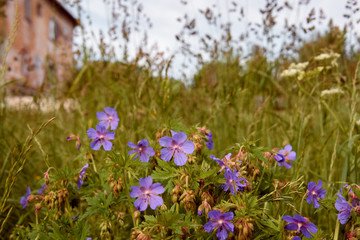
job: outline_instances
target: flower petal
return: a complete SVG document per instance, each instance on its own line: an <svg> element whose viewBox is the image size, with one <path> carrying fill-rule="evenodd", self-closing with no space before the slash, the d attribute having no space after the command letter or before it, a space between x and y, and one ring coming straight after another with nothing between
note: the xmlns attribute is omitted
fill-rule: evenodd
<svg viewBox="0 0 360 240"><path fill-rule="evenodd" d="M175 134L176 134L178 133L172 130L170 130L172 138Z"/></svg>
<svg viewBox="0 0 360 240"><path fill-rule="evenodd" d="M183 145L182 143L182 147L181 145L180 148L184 153L188 154L192 154L194 150L194 143L190 141L186 141Z"/></svg>
<svg viewBox="0 0 360 240"><path fill-rule="evenodd" d="M187 138L187 135L185 133L181 132L180 132L178 133L177 133L173 135L173 139L177 144L181 144L185 142Z"/></svg>
<svg viewBox="0 0 360 240"><path fill-rule="evenodd" d="M140 190L142 189L138 186L132 186L131 188L130 197L132 198L136 198L142 195L144 193Z"/></svg>
<svg viewBox="0 0 360 240"><path fill-rule="evenodd" d="M303 225L300 229L302 233L303 233L306 238L311 238L312 236L307 229L306 229Z"/></svg>
<svg viewBox="0 0 360 240"><path fill-rule="evenodd" d="M234 231L234 224L230 222L224 222L223 225L226 229L227 230L233 233Z"/></svg>
<svg viewBox="0 0 360 240"><path fill-rule="evenodd" d="M142 162L148 162L149 160L149 155L142 151L143 152L140 152L139 156L139 160Z"/></svg>
<svg viewBox="0 0 360 240"><path fill-rule="evenodd" d="M219 211L213 210L209 212L208 215L209 218L215 220L219 220L221 215L221 212Z"/></svg>
<svg viewBox="0 0 360 240"><path fill-rule="evenodd" d="M311 223L305 223L307 224L303 225L309 232L313 233L317 233L318 230L315 224Z"/></svg>
<svg viewBox="0 0 360 240"><path fill-rule="evenodd" d="M289 231L297 230L298 229L298 225L295 223L292 223L285 225L285 229Z"/></svg>
<svg viewBox="0 0 360 240"><path fill-rule="evenodd" d="M167 136L163 137L159 139L159 144L164 147L171 147L173 146L173 142L172 138L171 138Z"/></svg>
<svg viewBox="0 0 360 240"><path fill-rule="evenodd" d="M150 190L152 194L160 194L164 193L165 189L162 185L161 183L155 183L151 185Z"/></svg>
<svg viewBox="0 0 360 240"><path fill-rule="evenodd" d="M286 152L290 152L292 150L292 146L290 145L286 145L284 148L284 149Z"/></svg>
<svg viewBox="0 0 360 240"><path fill-rule="evenodd" d="M104 110L106 114L107 112L107 114L112 116L116 114L117 114L116 109L114 108L109 107L105 107Z"/></svg>
<svg viewBox="0 0 360 240"><path fill-rule="evenodd" d="M141 211L145 211L146 210L148 205L148 201L146 197L145 196L141 196L143 197L139 197L134 203L134 207L135 206L137 210Z"/></svg>
<svg viewBox="0 0 360 240"><path fill-rule="evenodd" d="M294 219L290 216L288 215L286 215L282 217L283 220L289 223L295 223Z"/></svg>
<svg viewBox="0 0 360 240"><path fill-rule="evenodd" d="M103 143L103 147L105 151L110 151L112 148L113 144L109 141L105 139L104 139Z"/></svg>
<svg viewBox="0 0 360 240"><path fill-rule="evenodd" d="M303 217L299 215L294 215L293 219L298 222L305 223L306 223L306 219Z"/></svg>
<svg viewBox="0 0 360 240"><path fill-rule="evenodd" d="M222 214L222 216L221 216L223 220L227 221L231 221L232 220L234 216L233 212L229 212Z"/></svg>
<svg viewBox="0 0 360 240"><path fill-rule="evenodd" d="M218 223L214 221L210 221L205 224L204 225L204 230L209 233L216 228L218 224L216 224Z"/></svg>
<svg viewBox="0 0 360 240"><path fill-rule="evenodd" d="M119 121L120 120L115 120L113 119L110 124L111 127L110 130L115 130L117 128Z"/></svg>
<svg viewBox="0 0 360 240"><path fill-rule="evenodd" d="M98 132L104 133L106 130L108 128L103 125L99 124L97 125L95 126L97 127L95 127Z"/></svg>
<svg viewBox="0 0 360 240"><path fill-rule="evenodd" d="M106 131L104 136L106 136L104 137L110 140L116 139L115 138L115 132Z"/></svg>
<svg viewBox="0 0 360 240"><path fill-rule="evenodd" d="M139 144L137 145L144 147L145 147L149 146L149 142L145 139L143 139L137 143Z"/></svg>
<svg viewBox="0 0 360 240"><path fill-rule="evenodd" d="M144 149L145 153L146 153L150 156L154 156L155 154L155 152L153 148L151 147L147 147Z"/></svg>
<svg viewBox="0 0 360 240"><path fill-rule="evenodd" d="M313 191L316 185L316 183L312 181L308 183L308 191L311 192Z"/></svg>
<svg viewBox="0 0 360 240"><path fill-rule="evenodd" d="M101 142L98 138L96 139L90 143L90 147L94 150L96 151L100 149L101 145Z"/></svg>
<svg viewBox="0 0 360 240"><path fill-rule="evenodd" d="M149 189L151 186L153 181L151 177L152 176L147 176L149 177L141 178L139 181L140 186L146 189Z"/></svg>
<svg viewBox="0 0 360 240"><path fill-rule="evenodd" d="M98 137L98 134L96 130L92 128L91 128L87 130L87 134L90 139L94 139Z"/></svg>
<svg viewBox="0 0 360 240"><path fill-rule="evenodd" d="M106 121L108 119L108 115L104 112L97 112L96 115L98 120L102 121Z"/></svg>
<svg viewBox="0 0 360 240"><path fill-rule="evenodd" d="M320 179L315 188L316 192L317 191L321 189L323 185L322 181Z"/></svg>
<svg viewBox="0 0 360 240"><path fill-rule="evenodd" d="M134 149L138 149L140 147L138 145L133 143L129 141L127 144L127 146Z"/></svg>
<svg viewBox="0 0 360 240"><path fill-rule="evenodd" d="M150 208L154 210L159 206L161 206L163 203L163 199L159 196L152 194L151 194L149 198L149 200Z"/></svg>
<svg viewBox="0 0 360 240"><path fill-rule="evenodd" d="M219 227L221 228L218 228L216 236L219 238L217 239L224 240L226 239L228 235L226 229L223 227Z"/></svg>
<svg viewBox="0 0 360 240"><path fill-rule="evenodd" d="M174 153L174 150L169 148L164 148L160 150L161 154L161 159L165 161L170 161Z"/></svg>
<svg viewBox="0 0 360 240"><path fill-rule="evenodd" d="M294 161L296 158L296 152L292 151L287 155L287 159L292 160L290 161Z"/></svg>
<svg viewBox="0 0 360 240"><path fill-rule="evenodd" d="M186 161L187 161L187 157L183 152L179 151L175 151L174 158L174 162L177 166L181 166L185 165Z"/></svg>

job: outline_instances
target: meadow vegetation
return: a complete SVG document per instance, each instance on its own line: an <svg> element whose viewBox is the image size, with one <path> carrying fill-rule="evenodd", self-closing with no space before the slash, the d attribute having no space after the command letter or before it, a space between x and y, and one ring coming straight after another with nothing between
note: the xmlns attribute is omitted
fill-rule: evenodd
<svg viewBox="0 0 360 240"><path fill-rule="evenodd" d="M254 46L247 52L240 49L241 38L236 43L230 27L222 26L211 17L211 7L201 10L208 22L219 28L220 36L202 36L189 16L182 19L184 27L176 37L182 46L182 54L199 64L198 70L189 83L168 76L168 70L172 65L172 58L162 58L161 54L139 48L136 57L130 60L125 51L123 61L115 60L110 47L100 43L101 59L91 59L91 50L79 45L82 54L75 55L81 62L81 69L72 67L73 78L61 87L54 86L33 96L36 104L43 98L53 99L61 105L46 112L27 108L19 109L7 108L4 101L9 85L1 86L0 153L0 231L4 239L128 239L208 239L225 237L204 224L221 216L210 211L232 212L233 234L228 228L228 239L294 239L306 236L302 229L297 232L284 226L294 220L283 216L302 215L318 228L312 239L360 239L360 213L359 200L360 166L359 63L359 53L356 49L357 43L348 43L352 27L342 29L329 22L326 31L311 39L292 35L301 31L316 31L317 22L308 21L302 25L284 27L284 32L295 38L288 42L278 42L273 30L278 7L286 8L287 1L266 1L263 24L257 31L265 36L265 45ZM87 130L98 125L97 112L103 112L105 107L115 108L119 119L111 152L91 149ZM188 141L193 141L195 150L187 156L187 164L180 166L172 161L163 161L161 138L173 136L170 130L186 133ZM162 196L164 204L143 211L134 207L134 186L139 186L139 180L152 176L153 183L161 183L164 189ZM131 150L127 142L137 143L146 138L155 152L148 162L142 162L127 153ZM325 199L318 197L320 207L307 203L309 183L320 181L326 191ZM291 145L297 156L290 169L281 166L278 154L286 145ZM347 201L352 203L350 216L343 224L339 222L339 210L335 205L341 188L343 193L345 210ZM246 179L234 194L221 188L230 177ZM130 38L130 29L120 27L119 36L125 50ZM32 194L25 209L19 202L24 195L29 185ZM187 43L196 39L204 45L199 53ZM212 134L213 150L206 147L209 130ZM74 103L70 108L61 107L70 97ZM229 161L230 167L222 170L219 161ZM277 55L271 52L276 44L282 46ZM356 14L356 1L348 1ZM45 183L47 188L41 195L37 192ZM321 19L310 12L309 19ZM124 19L128 24L136 18ZM223 157L232 152L232 159ZM78 187L79 179L84 183ZM116 11L126 11L119 7Z"/></svg>

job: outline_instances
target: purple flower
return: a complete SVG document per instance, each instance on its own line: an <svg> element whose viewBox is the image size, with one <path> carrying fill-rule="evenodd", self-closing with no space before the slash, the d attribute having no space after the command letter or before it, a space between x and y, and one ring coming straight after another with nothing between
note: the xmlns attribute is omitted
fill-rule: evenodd
<svg viewBox="0 0 360 240"><path fill-rule="evenodd" d="M316 226L307 219L299 215L294 215L294 217L288 216L290 215L286 215L282 217L283 220L289 223L285 227L286 230L291 231L295 231L296 229L296 234L300 234L300 230L304 235L307 238L309 238L313 236L309 233L315 233L318 231Z"/></svg>
<svg viewBox="0 0 360 240"><path fill-rule="evenodd" d="M301 238L297 236L295 236L291 239L294 240L301 240Z"/></svg>
<svg viewBox="0 0 360 240"><path fill-rule="evenodd" d="M351 206L346 200L340 193L337 193L338 199L336 200L335 207L340 213L338 215L338 220L339 220L341 224L345 224L350 216L352 208L351 207Z"/></svg>
<svg viewBox="0 0 360 240"><path fill-rule="evenodd" d="M163 203L163 199L157 194L162 194L165 190L161 183L156 183L152 184L153 181L150 175L148 177L139 179L139 183L141 187L137 186L132 186L131 188L130 197L135 198L139 198L134 202L134 206L135 206L137 210L144 211L147 209L148 204L149 204L151 209L155 210L157 207L162 205Z"/></svg>
<svg viewBox="0 0 360 240"><path fill-rule="evenodd" d="M171 138L167 136L160 138L159 143L162 146L166 148L161 149L161 159L165 161L170 161L173 155L174 155L174 161L177 166L183 166L186 162L188 157L184 154L189 154L193 153L194 149L194 143L190 141L186 141L187 137L186 133L181 132L177 133L178 132L171 131L172 135L172 138Z"/></svg>
<svg viewBox="0 0 360 240"><path fill-rule="evenodd" d="M213 139L212 141L213 136L211 132L209 130L209 132L205 134L207 138L207 142L205 142L205 144L208 148L210 150L214 149L213 148Z"/></svg>
<svg viewBox="0 0 360 240"><path fill-rule="evenodd" d="M235 192L240 191L238 190L243 191L246 186L247 182L248 181L244 178L239 178L239 173L235 169L233 173L228 167L225 171L225 173L226 183L222 185L223 190L226 191L230 188L231 193L235 196Z"/></svg>
<svg viewBox="0 0 360 240"><path fill-rule="evenodd" d="M117 113L115 109L116 108L105 107L104 110L104 112L97 112L97 116L98 120L100 120L99 124L105 127L105 129L108 129L110 125L111 126L110 130L114 130L117 128L119 120Z"/></svg>
<svg viewBox="0 0 360 240"><path fill-rule="evenodd" d="M72 221L73 220L77 219L79 215L74 215L76 216L72 217Z"/></svg>
<svg viewBox="0 0 360 240"><path fill-rule="evenodd" d="M318 204L319 199L321 199L325 198L326 191L325 189L321 189L323 185L322 181L320 179L319 182L317 184L314 182L309 182L308 185L307 196L308 194L307 200L308 204L311 204L312 201L313 203L314 208L319 208L319 202Z"/></svg>
<svg viewBox="0 0 360 240"><path fill-rule="evenodd" d="M216 235L220 240L224 240L228 237L227 231L234 232L234 224L230 222L233 218L234 216L233 212L228 212L223 214L222 215L220 211L213 210L208 213L208 217L213 220L206 223L204 226L205 231L210 232L216 228L218 228Z"/></svg>
<svg viewBox="0 0 360 240"><path fill-rule="evenodd" d="M26 195L21 197L20 202L21 205L23 205L22 209L23 209L27 206L29 199L28 201L30 194L31 196L31 190L29 186L26 191Z"/></svg>
<svg viewBox="0 0 360 240"><path fill-rule="evenodd" d="M83 185L83 181L85 172L86 172L86 168L90 167L89 166L88 162L82 169L81 168L80 174L77 185L78 187L78 189Z"/></svg>
<svg viewBox="0 0 360 240"><path fill-rule="evenodd" d="M45 183L44 185L42 185L38 192L39 194L43 194L43 193L46 189L47 187Z"/></svg>
<svg viewBox="0 0 360 240"><path fill-rule="evenodd" d="M153 148L152 147L148 147L149 145L148 141L145 139L140 140L137 145L131 142L128 142L127 145L131 148L135 149L128 152L128 155L132 154L136 152L137 153L134 159L136 159L138 156L139 154L139 158L141 162L148 162L149 160L149 156L154 156L155 154L155 152Z"/></svg>
<svg viewBox="0 0 360 240"><path fill-rule="evenodd" d="M296 152L292 151L292 146L290 145L286 145L284 148L284 149L279 150L278 154L274 157L277 162L278 162L279 166L284 166L288 169L290 169L292 166L292 162L290 161L294 161L296 158Z"/></svg>
<svg viewBox="0 0 360 240"><path fill-rule="evenodd" d="M99 150L102 144L105 151L110 151L113 144L108 140L112 140L115 138L115 134L114 132L106 131L106 127L102 125L98 124L100 125L96 125L96 130L92 128L88 129L87 131L88 137L91 139L95 139L90 143L90 147L94 150Z"/></svg>

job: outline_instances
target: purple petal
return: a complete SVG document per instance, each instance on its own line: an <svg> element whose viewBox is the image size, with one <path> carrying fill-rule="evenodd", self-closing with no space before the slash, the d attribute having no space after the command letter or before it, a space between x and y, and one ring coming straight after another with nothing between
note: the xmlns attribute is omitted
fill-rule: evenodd
<svg viewBox="0 0 360 240"><path fill-rule="evenodd" d="M153 148L151 147L147 147L143 150L150 156L154 156L155 154L155 152Z"/></svg>
<svg viewBox="0 0 360 240"><path fill-rule="evenodd" d="M308 204L312 204L311 203L313 200L312 194L310 193L308 193L308 196L306 200Z"/></svg>
<svg viewBox="0 0 360 240"><path fill-rule="evenodd" d="M79 177L77 184L78 189L80 189L80 188L83 184L83 180L80 178Z"/></svg>
<svg viewBox="0 0 360 240"><path fill-rule="evenodd" d="M311 238L312 236L304 226L302 226L300 230L301 230L301 231L304 235L306 238Z"/></svg>
<svg viewBox="0 0 360 240"><path fill-rule="evenodd" d="M113 119L110 124L111 127L110 130L115 130L117 127L119 122L120 121L116 120Z"/></svg>
<svg viewBox="0 0 360 240"><path fill-rule="evenodd" d="M110 140L116 139L115 138L115 132L106 131L105 136L104 134L105 138L106 138Z"/></svg>
<svg viewBox="0 0 360 240"><path fill-rule="evenodd" d="M225 158L228 160L230 160L232 154L231 153L227 153L229 154L225 155Z"/></svg>
<svg viewBox="0 0 360 240"><path fill-rule="evenodd" d="M222 219L226 221L231 221L232 220L234 216L233 212L229 212L222 214Z"/></svg>
<svg viewBox="0 0 360 240"><path fill-rule="evenodd" d="M218 223L214 221L210 221L205 224L204 225L204 230L208 232L209 233L216 228L218 224L216 224Z"/></svg>
<svg viewBox="0 0 360 240"><path fill-rule="evenodd" d="M291 163L284 162L284 164L285 168L290 169L291 169L292 165Z"/></svg>
<svg viewBox="0 0 360 240"><path fill-rule="evenodd" d="M284 148L284 149L286 152L290 152L292 150L292 146L290 145L286 145Z"/></svg>
<svg viewBox="0 0 360 240"><path fill-rule="evenodd" d="M286 225L285 224L285 228L287 231L291 231L299 229L298 228L298 227L297 223L291 223Z"/></svg>
<svg viewBox="0 0 360 240"><path fill-rule="evenodd" d="M108 115L112 116L116 114L117 114L116 109L114 108L109 107L105 107L104 110Z"/></svg>
<svg viewBox="0 0 360 240"><path fill-rule="evenodd" d="M160 150L161 154L161 159L165 161L170 161L174 153L174 150L172 149L166 148L164 148Z"/></svg>
<svg viewBox="0 0 360 240"><path fill-rule="evenodd" d="M316 183L312 181L308 183L308 191L311 192L314 190Z"/></svg>
<svg viewBox="0 0 360 240"><path fill-rule="evenodd" d="M159 144L164 147L171 147L173 146L173 142L172 138L171 138L167 136L163 137L159 139Z"/></svg>
<svg viewBox="0 0 360 240"><path fill-rule="evenodd" d="M87 134L90 139L94 139L98 137L98 134L96 130L92 128L91 128L87 130Z"/></svg>
<svg viewBox="0 0 360 240"><path fill-rule="evenodd" d="M178 133L172 130L170 130L172 138L175 134L176 134Z"/></svg>
<svg viewBox="0 0 360 240"><path fill-rule="evenodd" d="M319 208L320 206L320 204L319 204L317 199L315 199L317 198L313 199L313 204L314 208Z"/></svg>
<svg viewBox="0 0 360 240"><path fill-rule="evenodd" d="M194 143L190 141L186 141L180 148L184 153L188 154L192 154L194 150Z"/></svg>
<svg viewBox="0 0 360 240"><path fill-rule="evenodd" d="M324 189L320 189L318 192L319 199L320 197L321 199L325 198L326 192L326 190Z"/></svg>
<svg viewBox="0 0 360 240"><path fill-rule="evenodd" d="M283 220L289 223L295 223L294 219L290 216L288 215L286 215L282 217Z"/></svg>
<svg viewBox="0 0 360 240"><path fill-rule="evenodd" d="M165 189L162 185L161 183L155 183L151 185L150 190L152 194L162 194L165 190Z"/></svg>
<svg viewBox="0 0 360 240"><path fill-rule="evenodd" d="M128 155L130 155L136 152L139 152L136 150L132 150L128 152ZM138 156L136 155L134 158L136 158Z"/></svg>
<svg viewBox="0 0 360 240"><path fill-rule="evenodd" d="M139 156L139 160L142 162L148 162L149 160L149 155L144 152L140 152Z"/></svg>
<svg viewBox="0 0 360 240"><path fill-rule="evenodd" d="M296 236L291 239L293 240L300 240L302 239L298 236Z"/></svg>
<svg viewBox="0 0 360 240"><path fill-rule="evenodd" d="M163 203L163 199L159 196L151 194L149 200L150 208L154 210L159 206L161 206Z"/></svg>
<svg viewBox="0 0 360 240"><path fill-rule="evenodd" d="M303 225L306 229L312 233L317 233L318 230L315 224L311 223L305 223L307 224Z"/></svg>
<svg viewBox="0 0 360 240"><path fill-rule="evenodd" d="M299 215L294 215L293 219L298 222L305 223L306 223L306 219L303 217Z"/></svg>
<svg viewBox="0 0 360 240"><path fill-rule="evenodd" d="M146 189L149 189L152 184L153 180L152 180L151 176L147 176L149 177L141 178L139 181L140 186Z"/></svg>
<svg viewBox="0 0 360 240"><path fill-rule="evenodd" d="M140 190L142 189L138 186L132 186L131 188L130 197L132 198L136 198L142 195L144 193Z"/></svg>
<svg viewBox="0 0 360 240"><path fill-rule="evenodd" d="M100 121L98 125L102 126L105 130L108 129L108 128L110 124L111 123L107 120L103 120L105 121Z"/></svg>
<svg viewBox="0 0 360 240"><path fill-rule="evenodd" d="M137 210L141 211L145 211L147 209L148 203L147 197L143 196L141 197L140 197L134 202L134 206L135 206Z"/></svg>
<svg viewBox="0 0 360 240"><path fill-rule="evenodd" d="M181 166L185 165L186 161L187 161L187 157L183 152L179 151L175 151L174 158L174 162L177 166Z"/></svg>
<svg viewBox="0 0 360 240"><path fill-rule="evenodd" d="M108 127L103 126L105 125L99 124L97 125L95 126L97 127L95 127L98 132L105 133L105 132L107 128Z"/></svg>
<svg viewBox="0 0 360 240"><path fill-rule="evenodd" d="M101 145L101 141L98 139L96 139L90 143L90 147L94 150L96 151L100 149Z"/></svg>
<svg viewBox="0 0 360 240"><path fill-rule="evenodd" d="M143 140L139 141L138 145L141 146L145 147L149 146L149 144L147 140L145 139L141 139Z"/></svg>
<svg viewBox="0 0 360 240"><path fill-rule="evenodd" d="M98 120L102 121L106 121L108 117L108 115L104 112L97 112L96 115Z"/></svg>
<svg viewBox="0 0 360 240"><path fill-rule="evenodd" d="M215 220L219 220L221 215L221 212L219 211L213 210L209 212L208 215L209 218Z"/></svg>
<svg viewBox="0 0 360 240"><path fill-rule="evenodd" d="M30 187L27 187L26 193L26 197L27 196L31 195L31 191Z"/></svg>
<svg viewBox="0 0 360 240"><path fill-rule="evenodd" d="M187 138L187 135L185 133L181 132L178 133L173 135L173 139L177 144L181 144L185 142Z"/></svg>
<svg viewBox="0 0 360 240"><path fill-rule="evenodd" d="M287 155L287 158L292 161L294 161L296 158L296 152L292 151Z"/></svg>
<svg viewBox="0 0 360 240"><path fill-rule="evenodd" d="M338 219L343 226L347 221L350 216L351 211L350 213L350 211L345 211L338 214Z"/></svg>
<svg viewBox="0 0 360 240"><path fill-rule="evenodd" d="M320 179L316 186L315 190L317 191L321 189L323 185L322 181Z"/></svg>
<svg viewBox="0 0 360 240"><path fill-rule="evenodd" d="M127 144L127 146L134 149L138 149L140 147L138 145L133 143L129 141Z"/></svg>
<svg viewBox="0 0 360 240"><path fill-rule="evenodd" d="M216 236L219 238L217 239L224 240L226 239L228 235L226 229L222 227L221 227L219 228L218 228Z"/></svg>
<svg viewBox="0 0 360 240"><path fill-rule="evenodd" d="M233 233L234 231L234 224L230 222L224 222L223 225L226 229L227 230Z"/></svg>
<svg viewBox="0 0 360 240"><path fill-rule="evenodd" d="M103 143L103 147L105 151L110 151L113 145L111 142L105 139L104 139Z"/></svg>

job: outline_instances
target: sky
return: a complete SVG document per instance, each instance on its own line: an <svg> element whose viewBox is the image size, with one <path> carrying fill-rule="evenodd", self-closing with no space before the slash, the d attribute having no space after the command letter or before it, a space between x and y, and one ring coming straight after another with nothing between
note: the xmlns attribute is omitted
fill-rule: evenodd
<svg viewBox="0 0 360 240"><path fill-rule="evenodd" d="M227 10L233 6L231 0L136 0L143 6L143 11L150 19L152 26L147 32L148 40L148 51L151 46L157 46L158 51L163 51L166 58L175 55L172 66L168 74L173 77L181 78L183 72L181 69L182 63L189 60L182 57L179 53L180 43L175 39L175 35L179 33L185 22L178 22L176 18L183 17L186 13L190 19L196 18L196 28L203 34L208 33L213 36L220 35L219 29L207 25L205 19L198 10L216 3L216 11L222 14L223 22L228 21L233 22L232 33L239 34L248 28L247 23L251 22L261 24L261 15L259 10L264 8L267 1L263 0L235 0L236 4L243 7L244 17L242 21L238 22L234 16L227 14ZM120 0L81 0L83 12L81 20L86 30L92 30L95 34L86 39L86 46L97 46L99 43L99 30L103 30L105 42L110 45L114 46L116 58L121 58L123 51L118 47L119 43L118 40L111 40L106 31L112 26L111 16L112 2L117 2ZM324 10L326 17L321 26L317 25L317 29L321 31L325 29L330 18L332 18L335 25L343 27L347 20L344 17L346 0L310 0L309 4L301 8L297 11L282 11L276 20L282 23L286 17L290 23L298 23L300 18L304 20L310 11L315 7L317 16L320 8ZM142 46L141 35L136 33L131 35L128 47L128 52L129 58L134 58L137 47ZM190 68L186 70L190 77L196 70L196 64L192 63ZM81 44L82 38L78 28L74 41L76 43ZM79 17L75 8L68 8L77 19ZM298 0L288 0L288 2L296 8ZM191 42L195 48L200 47L198 41ZM91 18L91 26L86 16L86 14ZM133 14L137 9L130 9L129 12ZM119 2L130 2L135 0L123 0ZM244 42L244 48L248 47L248 42ZM140 28L147 24L141 23ZM360 30L357 24L355 30ZM251 38L247 41L257 41ZM284 2L287 0L279 0L279 2ZM180 3L185 1L187 4Z"/></svg>

